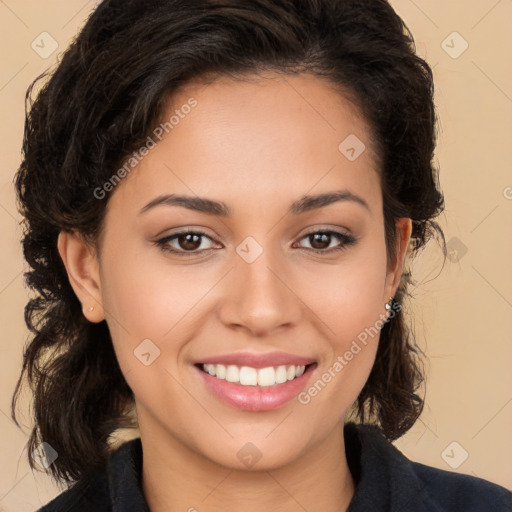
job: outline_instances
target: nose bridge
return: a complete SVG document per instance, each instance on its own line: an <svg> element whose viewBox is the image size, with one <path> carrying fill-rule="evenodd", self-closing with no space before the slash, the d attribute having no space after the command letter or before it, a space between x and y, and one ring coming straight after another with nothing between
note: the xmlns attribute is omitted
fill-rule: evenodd
<svg viewBox="0 0 512 512"><path fill-rule="evenodd" d="M230 283L231 288L227 295L223 308L222 320L227 324L243 326L254 334L261 335L279 327L297 322L300 313L299 302L287 284L291 272L284 271L285 265L281 261L278 251L272 250L269 246L265 248L249 237L237 246L236 265Z"/></svg>

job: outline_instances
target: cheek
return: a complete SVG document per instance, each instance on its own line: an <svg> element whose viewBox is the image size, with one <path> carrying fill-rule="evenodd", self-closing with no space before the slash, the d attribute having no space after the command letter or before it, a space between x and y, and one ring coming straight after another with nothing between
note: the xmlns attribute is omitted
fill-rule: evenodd
<svg viewBox="0 0 512 512"><path fill-rule="evenodd" d="M324 301L325 308L322 319L329 327L325 332L328 337L328 347L314 376L305 390L298 397L298 402L306 406L314 424L320 417L324 427L333 427L356 400L369 376L374 363L379 343L381 329L384 324L382 318L384 307L382 303L382 288L369 281L367 286L361 288L361 283L370 277L381 280L381 275L368 273L360 279L353 274L346 281L343 290L330 294Z"/></svg>
<svg viewBox="0 0 512 512"><path fill-rule="evenodd" d="M207 274L201 273L201 279L192 279L193 273L190 267L185 266L181 267L169 264L162 257L155 259L153 254L157 249L146 249L146 255L141 251L126 252L119 258L107 255L104 261L102 275L102 294L105 307L109 314L128 331L144 336L160 338L173 328L174 324L185 315L208 289L210 281Z"/></svg>
<svg viewBox="0 0 512 512"><path fill-rule="evenodd" d="M110 254L106 250L102 268L102 295L107 321L118 360L125 375L136 369L131 375L132 379L141 372L140 363L136 356L143 340L150 340L152 344L144 343L159 356L154 362L173 368L180 353L194 335L194 330L200 323L205 311L205 298L218 281L218 269L211 268L195 269L191 266L171 266L165 259L159 258L158 262L134 252L126 252L120 257L114 257L113 250Z"/></svg>
<svg viewBox="0 0 512 512"><path fill-rule="evenodd" d="M339 266L321 269L317 268L312 269L307 281L314 283L314 287L304 288L302 292L307 299L308 304L329 328L326 330L335 350L341 350L367 328L372 327L385 311L383 300L386 276L386 256L384 244L375 243L371 248L367 247L361 249L347 257Z"/></svg>
<svg viewBox="0 0 512 512"><path fill-rule="evenodd" d="M311 398L314 402L313 407L333 406L336 411L345 411L357 397L368 377L374 362L380 337L380 332L385 320L385 309L383 299L386 271L386 256L384 244L375 243L371 250L367 247L334 271L315 272L315 291L309 293L309 304L326 327L322 329L329 343L329 348L310 389L311 395L307 389L304 403ZM314 399L320 392L323 398ZM327 392L323 393L323 388L330 388Z"/></svg>

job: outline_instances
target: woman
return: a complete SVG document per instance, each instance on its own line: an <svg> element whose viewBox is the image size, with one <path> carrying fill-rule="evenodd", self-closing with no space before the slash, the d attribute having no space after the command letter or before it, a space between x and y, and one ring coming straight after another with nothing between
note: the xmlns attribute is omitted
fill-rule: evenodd
<svg viewBox="0 0 512 512"><path fill-rule="evenodd" d="M34 391L35 426L28 450L58 481L76 483L41 510L99 511L250 510L387 510L509 511L512 494L496 484L410 462L391 443L415 424L424 404L418 392L422 379L421 362L401 307L411 278L404 270L407 253L419 250L436 232L445 241L434 219L445 207L432 162L435 134L432 75L428 65L414 53L414 44L402 21L384 0L239 1L205 0L194 2L109 0L100 4L35 100L27 118L23 161L15 182L25 220L24 254L32 269L27 279L38 294L27 306L26 319L35 336L27 348L17 393L25 373ZM110 438L117 428L129 425L133 409L141 436L113 450Z"/></svg>

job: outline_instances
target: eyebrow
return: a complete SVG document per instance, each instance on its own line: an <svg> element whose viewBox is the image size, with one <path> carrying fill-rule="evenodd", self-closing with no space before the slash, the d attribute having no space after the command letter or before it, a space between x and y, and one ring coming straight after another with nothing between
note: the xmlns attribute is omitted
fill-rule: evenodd
<svg viewBox="0 0 512 512"><path fill-rule="evenodd" d="M178 206L208 214L224 217L232 217L232 210L224 202L211 200L206 198L178 195L174 194L165 194L157 197L144 206L139 213L143 213L159 205ZM288 212L297 215L309 211L330 205L336 202L343 201L353 202L362 206L370 212L371 211L367 202L359 196L347 190L342 190L310 196L304 196L299 200L294 202L289 208Z"/></svg>

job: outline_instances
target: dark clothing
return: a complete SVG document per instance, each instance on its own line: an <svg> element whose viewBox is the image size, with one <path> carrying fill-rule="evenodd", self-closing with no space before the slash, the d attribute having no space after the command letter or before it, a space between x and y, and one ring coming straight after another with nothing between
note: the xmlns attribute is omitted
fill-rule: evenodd
<svg viewBox="0 0 512 512"><path fill-rule="evenodd" d="M347 512L512 512L512 493L503 487L475 477L437 469L411 461L386 439L378 427L348 423L344 427L347 462L356 483L356 490ZM150 512L141 488L142 460L142 443L138 438L125 443L112 453L105 471L86 481L80 481L42 508L39 512Z"/></svg>

